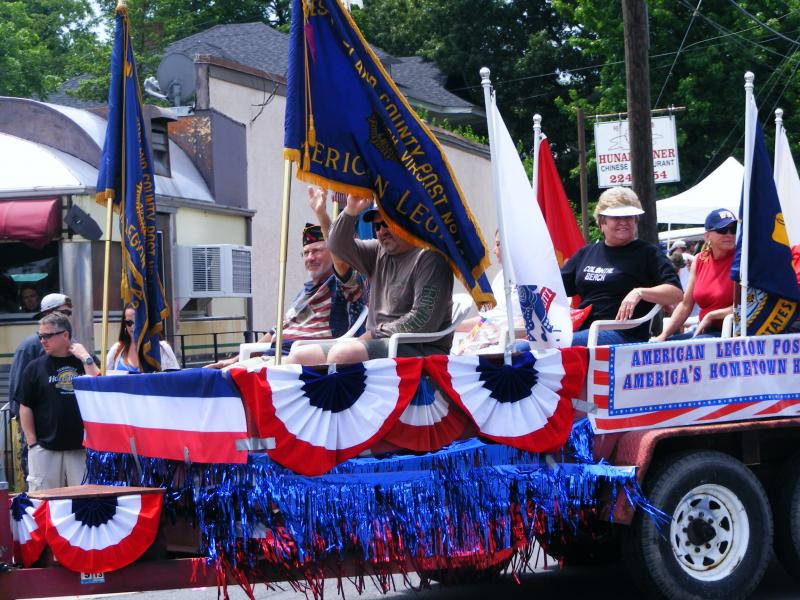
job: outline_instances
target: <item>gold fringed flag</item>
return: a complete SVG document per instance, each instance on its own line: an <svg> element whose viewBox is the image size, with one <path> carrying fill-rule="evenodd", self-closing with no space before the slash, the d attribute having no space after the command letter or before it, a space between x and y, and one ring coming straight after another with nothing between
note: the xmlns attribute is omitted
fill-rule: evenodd
<svg viewBox="0 0 800 600"><path fill-rule="evenodd" d="M169 315L158 267L158 241L156 229L156 210L155 181L150 151L146 135L147 124L143 116L141 96L130 38L130 29L126 7L117 6L116 27L111 64L111 76L108 105L108 122L104 146L100 161L97 186L97 201L103 204L112 201L120 219L122 262L121 294L123 302L133 304L136 312L134 334L143 369L147 371L160 370L160 340L162 332L162 321Z"/></svg>
<svg viewBox="0 0 800 600"><path fill-rule="evenodd" d="M348 12L338 0L294 0L290 39L285 136L286 157L298 163L297 178L341 192L375 196L385 218L396 226L407 240L418 246L430 248L442 254L478 304L493 304L494 300L485 271L489 264L488 250L441 147L435 137L415 113L363 38Z"/></svg>

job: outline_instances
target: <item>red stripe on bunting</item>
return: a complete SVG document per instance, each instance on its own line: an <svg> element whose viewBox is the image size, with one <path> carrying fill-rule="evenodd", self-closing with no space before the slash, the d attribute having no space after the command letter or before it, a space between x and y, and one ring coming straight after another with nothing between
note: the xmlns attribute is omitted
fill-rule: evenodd
<svg viewBox="0 0 800 600"><path fill-rule="evenodd" d="M137 521L130 534L115 544L101 549L85 549L72 543L81 538L80 530L88 526L81 526L75 533L75 541L63 537L51 520L49 501L44 502L45 537L57 561L67 569L75 572L94 573L107 572L123 568L141 557L154 541L158 530L163 498L162 494L156 493L141 494L141 507Z"/></svg>
<svg viewBox="0 0 800 600"><path fill-rule="evenodd" d="M481 436L518 449L533 452L547 452L556 450L562 447L568 438L574 419L574 412L571 399L581 396L588 367L588 351L584 348L566 348L559 351L564 371L559 390L554 390L559 396L555 410L539 428L522 435L510 437L487 433L476 420L453 386L448 369L449 356L430 356L425 358L425 372L432 377L441 388L470 418L478 429Z"/></svg>
<svg viewBox="0 0 800 600"><path fill-rule="evenodd" d="M276 443L275 448L267 452L271 459L299 474L310 476L324 474L340 463L357 456L383 438L386 434L398 421L400 415L409 404L418 386L422 368L422 361L417 358L396 358L395 362L397 375L400 379L398 402L383 423L373 435L361 442L349 447L330 450L298 438L290 432L277 416L272 401L272 393L268 381L269 366L257 372L251 372L245 369L233 368L230 373L239 388L247 410L253 416L261 437L274 437Z"/></svg>
<svg viewBox="0 0 800 600"><path fill-rule="evenodd" d="M15 563L21 564L25 567L30 567L39 559L46 544L45 533L45 528L41 526L40 522L44 523L44 502L32 498L33 506L26 510L26 519L20 522L15 522L12 515L13 558ZM23 535L28 539L23 544L20 539Z"/></svg>
<svg viewBox="0 0 800 600"><path fill-rule="evenodd" d="M185 457L182 449L187 448L190 461L202 463L235 463L242 464L247 462L247 452L238 450L235 444L237 439L245 437L241 434L229 432L210 432L144 428L119 423L111 424L84 422L85 434L84 447L119 453L129 453L133 452L130 441L133 437L136 452L140 455L183 461ZM178 445L174 440L181 440Z"/></svg>

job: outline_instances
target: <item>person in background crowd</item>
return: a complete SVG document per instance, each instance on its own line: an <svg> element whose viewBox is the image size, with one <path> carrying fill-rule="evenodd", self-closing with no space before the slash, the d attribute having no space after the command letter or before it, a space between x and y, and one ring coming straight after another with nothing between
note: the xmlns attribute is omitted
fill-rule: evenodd
<svg viewBox="0 0 800 600"><path fill-rule="evenodd" d="M687 245L685 241L678 239L671 246L669 256L670 260L673 261L673 265L684 263L679 267L678 274L682 288L685 290L688 283L689 273L694 256L687 251Z"/></svg>
<svg viewBox="0 0 800 600"><path fill-rule="evenodd" d="M361 314L366 300L366 284L363 276L330 252L326 239L331 226L331 222L326 210L327 190L314 186L308 186L309 205L319 220L319 225L307 223L302 234L302 253L303 263L310 279L296 297L285 313L283 327L283 354L288 354L294 340L329 339L339 337L348 331ZM209 364L205 368L223 368L236 363L239 358L235 356ZM257 341L263 343L271 343L275 334L274 328ZM274 356L274 348L266 353Z"/></svg>
<svg viewBox="0 0 800 600"><path fill-rule="evenodd" d="M40 294L36 287L30 284L23 284L20 288L20 312L39 312L40 308Z"/></svg>
<svg viewBox="0 0 800 600"><path fill-rule="evenodd" d="M618 187L607 190L600 196L594 214L605 240L583 247L564 264L561 271L566 293L571 296L578 294L581 298L580 308L593 307L590 314L573 336L573 346L586 346L588 331L592 322L605 319L626 320L644 316L655 304L668 305L678 303L682 297L680 282L671 263L657 246L637 239L637 217L644 213L637 196L631 189ZM599 333L598 344L605 345L647 341L650 336L648 322L630 330L604 330Z"/></svg>
<svg viewBox="0 0 800 600"><path fill-rule="evenodd" d="M124 308L118 341L109 350L106 357L106 372L113 371L125 371L131 373L137 373L141 372L140 358L136 346L133 342L133 336L135 321L135 307L129 302ZM161 371L179 370L180 366L172 349L166 341L160 340Z"/></svg>
<svg viewBox="0 0 800 600"><path fill-rule="evenodd" d="M12 418L19 418L19 400L17 396L23 371L30 362L44 354L44 350L36 332L24 339L16 349L14 355L9 373L9 399ZM42 299L39 312L33 317L37 320L56 311L70 319L72 302L68 296L60 293L53 293L47 295ZM28 475L27 458L27 446L23 430L20 427L18 441L18 454L17 459L24 476Z"/></svg>
<svg viewBox="0 0 800 600"><path fill-rule="evenodd" d="M674 310L667 326L661 334L656 337L656 341L688 339L694 337L720 337L723 319L733 311L734 283L730 278L730 269L735 256L737 219L731 211L726 209L718 209L710 212L705 221L705 247L695 258L683 299ZM700 306L699 323L693 332L677 334L694 308L696 302Z"/></svg>
<svg viewBox="0 0 800 600"><path fill-rule="evenodd" d="M20 422L28 443L29 473L27 477L29 491L34 492L39 490L81 484L86 472L83 425L72 383L74 377L85 374L96 376L100 373L95 360L81 344L72 340L72 327L68 317L55 311L41 319L37 335L46 354L35 359L26 366L20 381L19 400L20 404L19 411Z"/></svg>

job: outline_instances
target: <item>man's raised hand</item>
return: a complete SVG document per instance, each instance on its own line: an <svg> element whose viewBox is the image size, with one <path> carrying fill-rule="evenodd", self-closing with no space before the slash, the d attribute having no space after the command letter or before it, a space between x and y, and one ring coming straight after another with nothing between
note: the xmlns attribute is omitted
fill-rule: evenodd
<svg viewBox="0 0 800 600"><path fill-rule="evenodd" d="M347 203L344 212L351 216L357 216L362 212L372 207L373 200L372 197L359 197L349 194L347 195Z"/></svg>

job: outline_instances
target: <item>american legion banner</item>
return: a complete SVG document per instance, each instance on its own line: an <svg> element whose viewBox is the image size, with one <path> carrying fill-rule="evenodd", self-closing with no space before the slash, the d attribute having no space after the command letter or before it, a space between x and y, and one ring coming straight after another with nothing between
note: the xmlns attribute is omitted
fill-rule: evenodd
<svg viewBox="0 0 800 600"><path fill-rule="evenodd" d="M348 12L338 0L294 0L290 39L285 136L286 158L297 162L297 178L340 192L374 196L385 219L396 226L411 243L440 252L478 304L493 304L494 300L485 271L489 264L489 252L441 147L427 126L420 120L384 69L379 59L363 38Z"/></svg>
<svg viewBox="0 0 800 600"><path fill-rule="evenodd" d="M800 337L792 334L738 338L713 338L651 344L632 344L591 348L587 392L587 400L596 406L596 411L589 416L596 433L688 425L712 424L718 422L800 415Z"/></svg>

